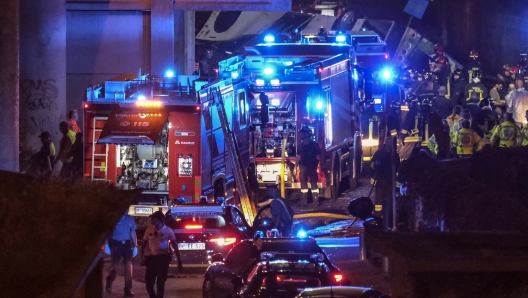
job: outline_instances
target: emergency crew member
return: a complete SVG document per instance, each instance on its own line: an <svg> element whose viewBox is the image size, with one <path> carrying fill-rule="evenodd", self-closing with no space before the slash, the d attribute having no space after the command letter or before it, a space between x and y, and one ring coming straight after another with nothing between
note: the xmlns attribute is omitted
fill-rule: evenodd
<svg viewBox="0 0 528 298"><path fill-rule="evenodd" d="M38 136L41 140L42 146L39 152L31 156L31 166L34 170L34 174L38 176L48 177L52 171L52 162L55 156L55 147L53 143L50 139L51 136L49 132L44 131Z"/></svg>
<svg viewBox="0 0 528 298"><path fill-rule="evenodd" d="M462 70L458 69L456 69L453 74L452 79L450 82L449 98L451 101L453 105L461 105L462 103L462 98L464 94L464 90L466 83L462 77Z"/></svg>
<svg viewBox="0 0 528 298"><path fill-rule="evenodd" d="M461 124L462 127L459 131L456 137L455 142L457 146L457 155L460 157L468 157L472 155L476 147L476 151L480 150L482 147L481 139L479 135L470 128L470 122L467 120L463 120Z"/></svg>
<svg viewBox="0 0 528 298"><path fill-rule="evenodd" d="M520 136L520 130L513 121L511 113L504 113L504 120L496 129L495 128L491 137L491 145L495 147L513 147L517 146L517 140Z"/></svg>
<svg viewBox="0 0 528 298"><path fill-rule="evenodd" d="M125 283L124 294L125 297L134 297L134 293L131 291L132 285L132 257L136 257L138 250L137 246L136 227L134 219L125 212L115 227L111 235L105 244L105 253L110 254L112 263L109 274L106 278L106 284L105 288L107 293L112 293L112 284L116 277L117 272L116 268L123 258Z"/></svg>
<svg viewBox="0 0 528 298"><path fill-rule="evenodd" d="M172 259L172 253L169 245L171 246L178 260L178 270L181 272L183 270L180 254L173 230L164 225L165 217L161 211L157 211L150 215L152 225L147 228L145 232L143 242L140 249L140 257L141 261L140 265L146 265L145 280L146 288L150 298L163 298L164 294L164 288L168 273L169 265ZM157 286L157 292L153 291L155 282Z"/></svg>
<svg viewBox="0 0 528 298"><path fill-rule="evenodd" d="M374 176L375 197L374 199L375 211L378 212L382 209L383 200L391 195L392 191L392 162L394 162L396 166L396 172L398 171L400 160L398 155L395 151L393 159L391 157L394 144L393 143L394 137L387 137L383 146L374 155L371 161L371 167L374 171Z"/></svg>
<svg viewBox="0 0 528 298"><path fill-rule="evenodd" d="M475 50L471 50L469 55L470 59L469 63L465 65L463 72L467 79L467 82L471 83L473 78L475 77L475 72L481 72L482 70L482 66L480 62L478 60L479 55L478 54Z"/></svg>
<svg viewBox="0 0 528 298"><path fill-rule="evenodd" d="M402 127L402 133L405 137L405 135L413 135L418 134L421 121L421 113L420 115L421 110L418 104L418 100L414 95L410 95L407 99L407 103L409 108L409 110L406 115Z"/></svg>
<svg viewBox="0 0 528 298"><path fill-rule="evenodd" d="M69 125L66 121L62 121L59 126L59 128L63 136L60 142L59 151L55 159L52 164L53 168L59 160L63 163L62 168L60 174L61 177L67 177L71 175L71 164L73 159L71 150L72 146L76 139L76 133L69 129Z"/></svg>
<svg viewBox="0 0 528 298"><path fill-rule="evenodd" d="M81 131L81 130L77 124L78 117L78 113L76 109L69 111L68 116L68 122L67 120L70 129L76 133L80 133Z"/></svg>
<svg viewBox="0 0 528 298"><path fill-rule="evenodd" d="M496 113L492 110L490 101L487 97L479 103L480 109L476 115L471 123L471 128L483 139L484 145L491 145L490 140L491 136L490 132L493 127L497 124L497 120Z"/></svg>
<svg viewBox="0 0 528 298"><path fill-rule="evenodd" d="M446 98L446 88L443 86L441 86L438 91L438 96L434 97L432 101L432 108L433 112L436 112L442 119L446 119L450 114L451 109L452 107L451 102L453 102Z"/></svg>
<svg viewBox="0 0 528 298"><path fill-rule="evenodd" d="M469 100L473 92L476 92L478 95L478 99L479 101L488 96L488 91L487 89L481 82L482 73L480 71L476 70L473 73L473 77L472 82L471 82L465 86L465 92L464 97L466 101Z"/></svg>
<svg viewBox="0 0 528 298"><path fill-rule="evenodd" d="M528 146L528 125L526 125L522 128L521 133L522 141L521 146ZM528 109L525 116L528 121Z"/></svg>
<svg viewBox="0 0 528 298"><path fill-rule="evenodd" d="M473 92L470 94L470 98L465 101L462 106L463 108L469 110L471 115L476 115L479 111L480 110L479 105L481 101L481 99L479 99L479 95L477 92Z"/></svg>
<svg viewBox="0 0 528 298"><path fill-rule="evenodd" d="M319 205L318 199L319 195L319 190L317 186L318 177L317 168L319 164L322 170L321 156L322 154L319 144L311 139L312 133L311 129L305 125L300 131L302 140L298 147L296 159L296 167L298 172L301 185L301 200L300 205L307 205L308 189L308 179L310 182L313 200L315 207Z"/></svg>
<svg viewBox="0 0 528 298"><path fill-rule="evenodd" d="M401 109L400 102L396 101L393 101L390 106L390 112L387 116L387 124L388 136L399 136L401 129Z"/></svg>
<svg viewBox="0 0 528 298"><path fill-rule="evenodd" d="M278 189L275 185L268 188L267 193L268 200L262 203L256 204L260 208L265 206L271 204L272 222L272 228L278 230L283 237L287 237L290 236L293 223L294 212L287 200L281 197Z"/></svg>

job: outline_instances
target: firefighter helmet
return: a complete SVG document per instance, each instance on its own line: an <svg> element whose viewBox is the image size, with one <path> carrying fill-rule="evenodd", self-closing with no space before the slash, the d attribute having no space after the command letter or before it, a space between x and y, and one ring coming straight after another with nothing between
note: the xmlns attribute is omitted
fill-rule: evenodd
<svg viewBox="0 0 528 298"><path fill-rule="evenodd" d="M510 68L510 73L513 74L517 74L519 70L519 67L515 66Z"/></svg>
<svg viewBox="0 0 528 298"><path fill-rule="evenodd" d="M504 66L503 64L503 69L504 71L508 70L509 72L510 68L509 64L505 64Z"/></svg>
<svg viewBox="0 0 528 298"><path fill-rule="evenodd" d="M477 69L478 70L474 70L472 76L474 78L480 78L482 77L482 73L481 71Z"/></svg>
<svg viewBox="0 0 528 298"><path fill-rule="evenodd" d="M474 60L478 59L479 56L477 51L473 50L471 50L469 56L470 58Z"/></svg>
<svg viewBox="0 0 528 298"><path fill-rule="evenodd" d="M299 131L302 136L307 135L309 137L311 137L312 133L312 131L308 126L304 126L299 130L301 131Z"/></svg>
<svg viewBox="0 0 528 298"><path fill-rule="evenodd" d="M455 69L455 72L454 70L453 75L463 76L462 75L462 70L460 69Z"/></svg>

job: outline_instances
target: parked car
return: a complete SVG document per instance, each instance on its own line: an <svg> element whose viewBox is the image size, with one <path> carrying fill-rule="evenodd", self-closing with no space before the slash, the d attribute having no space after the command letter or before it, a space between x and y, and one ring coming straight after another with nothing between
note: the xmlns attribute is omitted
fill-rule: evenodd
<svg viewBox="0 0 528 298"><path fill-rule="evenodd" d="M343 286L337 287L330 287L319 287L306 289L297 295L296 298L390 298L390 296L384 295L380 292L368 287Z"/></svg>

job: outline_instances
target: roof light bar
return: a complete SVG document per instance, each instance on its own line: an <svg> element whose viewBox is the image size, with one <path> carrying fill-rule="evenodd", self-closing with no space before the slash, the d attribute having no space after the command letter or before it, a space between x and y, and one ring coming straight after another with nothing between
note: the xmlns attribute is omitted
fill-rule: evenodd
<svg viewBox="0 0 528 298"><path fill-rule="evenodd" d="M162 106L162 103L159 101L140 101L136 102L136 104L137 107L150 108L158 108Z"/></svg>

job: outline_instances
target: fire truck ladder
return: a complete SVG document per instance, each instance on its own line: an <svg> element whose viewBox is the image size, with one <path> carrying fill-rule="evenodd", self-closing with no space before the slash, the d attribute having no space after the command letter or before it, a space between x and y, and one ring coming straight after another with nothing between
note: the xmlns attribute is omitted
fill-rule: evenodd
<svg viewBox="0 0 528 298"><path fill-rule="evenodd" d="M108 144L105 144L105 153L94 153L96 152L95 148L97 144L96 133L102 131L102 128L97 128L97 123L101 121L106 121L107 117L93 117L92 136L92 147L91 180L101 180L108 181L108 152L109 148ZM105 157L105 164L100 166L95 166L95 157ZM99 169L105 173L105 178L94 178L95 169Z"/></svg>
<svg viewBox="0 0 528 298"><path fill-rule="evenodd" d="M220 121L228 151L234 166L233 171L237 188L237 192L239 196L242 209L248 223L252 225L256 214L256 210L254 202L251 199L248 192L249 188L248 180L245 171L236 137L232 130L231 130L224 106L221 92L219 88L215 88L212 90Z"/></svg>

